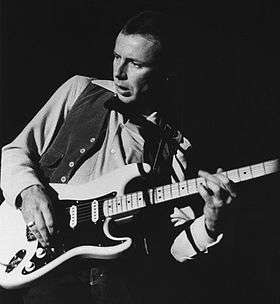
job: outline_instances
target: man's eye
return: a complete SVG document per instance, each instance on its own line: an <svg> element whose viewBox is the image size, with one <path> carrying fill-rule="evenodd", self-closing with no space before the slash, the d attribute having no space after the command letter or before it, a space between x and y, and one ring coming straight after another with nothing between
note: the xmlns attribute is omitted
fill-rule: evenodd
<svg viewBox="0 0 280 304"><path fill-rule="evenodd" d="M114 53L113 56L115 59L119 59L120 57L118 54Z"/></svg>
<svg viewBox="0 0 280 304"><path fill-rule="evenodd" d="M135 62L131 62L133 65L134 66L137 68L141 68L142 66L142 64Z"/></svg>

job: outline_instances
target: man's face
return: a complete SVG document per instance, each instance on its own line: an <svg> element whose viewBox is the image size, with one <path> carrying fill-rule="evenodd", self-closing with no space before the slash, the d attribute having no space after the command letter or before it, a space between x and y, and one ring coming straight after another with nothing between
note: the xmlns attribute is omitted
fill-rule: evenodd
<svg viewBox="0 0 280 304"><path fill-rule="evenodd" d="M152 90L154 84L154 80L156 72L156 60L160 50L159 43L150 39L150 40L140 35L125 35L121 33L117 37L114 50L113 71L113 77L117 95L122 102L127 103L133 103L142 99L143 96L147 96Z"/></svg>

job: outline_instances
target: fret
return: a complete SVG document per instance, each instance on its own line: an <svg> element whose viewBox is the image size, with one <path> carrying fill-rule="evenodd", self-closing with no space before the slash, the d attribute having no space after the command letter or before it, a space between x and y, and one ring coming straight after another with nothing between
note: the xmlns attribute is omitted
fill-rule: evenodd
<svg viewBox="0 0 280 304"><path fill-rule="evenodd" d="M110 198L107 202L108 206L108 216L114 215L113 214L113 208L112 201Z"/></svg>
<svg viewBox="0 0 280 304"><path fill-rule="evenodd" d="M191 194L197 193L196 183L195 179L190 179L192 180L187 180L188 191L190 195Z"/></svg>
<svg viewBox="0 0 280 304"><path fill-rule="evenodd" d="M137 209L138 207L137 193L133 193L132 196L132 207L133 209Z"/></svg>
<svg viewBox="0 0 280 304"><path fill-rule="evenodd" d="M108 206L107 201L104 201L103 204L103 213L106 218L108 215Z"/></svg>
<svg viewBox="0 0 280 304"><path fill-rule="evenodd" d="M186 181L181 181L183 182L179 182L179 192L181 197L183 196L187 196L188 193L187 189L187 185Z"/></svg>
<svg viewBox="0 0 280 304"><path fill-rule="evenodd" d="M150 204L154 204L154 190L153 189L149 189L148 192L149 200Z"/></svg>
<svg viewBox="0 0 280 304"><path fill-rule="evenodd" d="M145 204L143 196L143 192L139 191L138 193L137 191L138 204L139 208L145 207Z"/></svg>
<svg viewBox="0 0 280 304"><path fill-rule="evenodd" d="M240 182L240 178L239 176L238 169L235 169L227 171L227 177L234 182Z"/></svg>
<svg viewBox="0 0 280 304"><path fill-rule="evenodd" d="M171 200L172 198L171 189L170 185L165 185L163 188L164 199L167 200Z"/></svg>
<svg viewBox="0 0 280 304"><path fill-rule="evenodd" d="M197 189L200 184L201 184L205 186L208 186L206 184L206 180L204 178L200 177L196 179Z"/></svg>
<svg viewBox="0 0 280 304"><path fill-rule="evenodd" d="M113 198L112 201L113 211L113 215L117 214L117 202L115 198Z"/></svg>
<svg viewBox="0 0 280 304"><path fill-rule="evenodd" d="M263 163L259 163L259 164L252 165L251 168L253 178L256 178L262 176L266 174L265 172L264 165Z"/></svg>
<svg viewBox="0 0 280 304"><path fill-rule="evenodd" d="M133 209L132 206L132 201L131 194L127 194L126 198L127 198L126 202L127 200L127 210L129 211Z"/></svg>
<svg viewBox="0 0 280 304"><path fill-rule="evenodd" d="M180 197L179 192L179 190L178 183L175 183L171 184L171 191L172 199Z"/></svg>
<svg viewBox="0 0 280 304"><path fill-rule="evenodd" d="M117 213L122 213L123 209L122 211L121 197L117 197L116 199L117 209Z"/></svg>
<svg viewBox="0 0 280 304"><path fill-rule="evenodd" d="M108 200L107 200L103 202L103 212L105 217L109 216L109 211Z"/></svg>
<svg viewBox="0 0 280 304"><path fill-rule="evenodd" d="M252 175L250 166L245 166L247 167L239 168L238 170L241 182L242 181L243 181L247 180L252 179Z"/></svg>
<svg viewBox="0 0 280 304"><path fill-rule="evenodd" d="M106 201L107 203L108 212L108 216L112 215L112 206L110 200L110 199Z"/></svg>
<svg viewBox="0 0 280 304"><path fill-rule="evenodd" d="M279 160L271 160L273 161L268 161L264 162L264 166L266 174L269 174L279 171Z"/></svg>
<svg viewBox="0 0 280 304"><path fill-rule="evenodd" d="M163 188L161 187L157 187L155 190L155 200L156 204L159 203L163 202L164 201L163 192Z"/></svg>
<svg viewBox="0 0 280 304"><path fill-rule="evenodd" d="M123 212L124 212L128 211L127 204L126 196L124 194L121 198Z"/></svg>

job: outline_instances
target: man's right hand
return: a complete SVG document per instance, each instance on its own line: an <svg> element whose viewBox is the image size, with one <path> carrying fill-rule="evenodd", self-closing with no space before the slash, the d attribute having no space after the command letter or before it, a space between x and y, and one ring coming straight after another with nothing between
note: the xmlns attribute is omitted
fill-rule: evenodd
<svg viewBox="0 0 280 304"><path fill-rule="evenodd" d="M29 228L42 245L42 246L46 247L50 245L50 239L54 232L54 216L52 203L50 199L46 193L43 187L39 185L34 185L27 188L21 192L22 204L20 209L26 224L33 222L35 224L29 227Z"/></svg>

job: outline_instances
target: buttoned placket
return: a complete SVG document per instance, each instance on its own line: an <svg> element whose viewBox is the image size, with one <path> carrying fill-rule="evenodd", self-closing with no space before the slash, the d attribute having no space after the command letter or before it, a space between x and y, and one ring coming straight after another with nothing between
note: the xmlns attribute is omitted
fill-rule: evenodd
<svg viewBox="0 0 280 304"><path fill-rule="evenodd" d="M67 181L67 177L66 176L62 176L60 179L62 183L65 183ZM79 154L84 154L86 152L86 148L82 147L83 148L80 148L79 152L81 153ZM75 163L74 161L70 161L68 164L69 167L72 168L74 167ZM93 137L92 136L89 140L89 141L92 145L94 143L96 139Z"/></svg>
<svg viewBox="0 0 280 304"><path fill-rule="evenodd" d="M118 144L116 144L116 140L117 141L119 140L118 135L120 128L120 123L118 123L116 128L112 137L112 140L110 144L110 155L115 159L117 159L118 155L117 150L118 152L119 146L118 148Z"/></svg>

